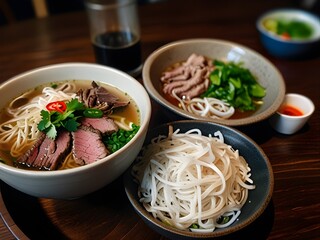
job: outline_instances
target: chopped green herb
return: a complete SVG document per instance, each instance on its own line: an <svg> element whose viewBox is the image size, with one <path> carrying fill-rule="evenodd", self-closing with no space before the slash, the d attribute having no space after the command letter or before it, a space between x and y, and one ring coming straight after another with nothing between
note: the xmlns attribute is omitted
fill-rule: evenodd
<svg viewBox="0 0 320 240"><path fill-rule="evenodd" d="M199 229L199 225L195 223L191 224L192 225L188 228L196 229Z"/></svg>
<svg viewBox="0 0 320 240"><path fill-rule="evenodd" d="M237 64L232 62L228 63L223 62L218 60L214 60L215 69L211 72L210 77L210 83L209 87L202 97L211 97L219 99L228 103L234 107L242 111L253 110L256 108L254 100L261 100L266 94L266 89L257 82L255 78L248 69L242 67L241 64Z"/></svg>
<svg viewBox="0 0 320 240"><path fill-rule="evenodd" d="M104 137L103 140L107 147L112 153L115 152L121 148L133 138L138 131L140 127L134 124L132 124L132 130L128 130L120 129L116 132L112 134L109 136Z"/></svg>
<svg viewBox="0 0 320 240"><path fill-rule="evenodd" d="M39 122L38 127L39 130L45 132L48 137L54 139L56 138L57 134L57 130L59 127L63 127L70 132L75 131L80 124L76 120L82 116L83 116L82 111L85 108L83 103L80 102L76 99L72 99L72 100L66 103L67 108L64 112L52 111L48 111L42 110L41 112L42 120Z"/></svg>
<svg viewBox="0 0 320 240"><path fill-rule="evenodd" d="M230 218L229 216L223 216L219 217L219 219L217 221L218 224L225 224L229 222Z"/></svg>
<svg viewBox="0 0 320 240"><path fill-rule="evenodd" d="M51 86L54 90L55 89L58 87L58 84L51 84Z"/></svg>

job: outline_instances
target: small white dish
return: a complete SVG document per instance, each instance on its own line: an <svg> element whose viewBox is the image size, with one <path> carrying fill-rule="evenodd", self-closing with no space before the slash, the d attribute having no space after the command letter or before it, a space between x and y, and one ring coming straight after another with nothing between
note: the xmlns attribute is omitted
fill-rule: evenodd
<svg viewBox="0 0 320 240"><path fill-rule="evenodd" d="M314 111L315 107L313 103L309 98L305 96L300 94L291 93L285 95L285 99L278 110L270 119L270 123L273 128L277 131L283 134L287 134L287 135L295 133L303 127L310 117Z"/></svg>

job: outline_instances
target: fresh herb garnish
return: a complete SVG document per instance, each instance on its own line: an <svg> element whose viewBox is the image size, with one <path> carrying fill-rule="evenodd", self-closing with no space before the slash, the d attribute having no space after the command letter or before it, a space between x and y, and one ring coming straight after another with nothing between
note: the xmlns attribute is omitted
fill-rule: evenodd
<svg viewBox="0 0 320 240"><path fill-rule="evenodd" d="M223 62L218 60L214 60L215 69L211 72L210 77L210 85L206 92L201 97L211 97L219 99L228 103L232 106L242 111L253 110L256 108L254 100L261 100L266 94L265 88L258 83L255 78L248 69L242 67L241 64L237 64L232 62L228 63Z"/></svg>
<svg viewBox="0 0 320 240"><path fill-rule="evenodd" d="M60 126L71 132L76 131L78 126L80 125L77 121L77 119L83 116L81 111L85 109L85 108L84 104L80 102L76 99L73 99L66 103L66 107L64 111L63 112L60 108L58 112L53 110L52 111L48 111L42 110L40 114L41 114L42 118L38 125L38 129L43 132L45 132L48 137L52 139L55 139L57 135L57 130Z"/></svg>
<svg viewBox="0 0 320 240"><path fill-rule="evenodd" d="M200 228L198 224L194 223L192 224L191 225L189 228L194 229L199 229Z"/></svg>
<svg viewBox="0 0 320 240"><path fill-rule="evenodd" d="M132 124L132 129L130 130L119 129L118 131L108 136L104 136L103 140L107 147L112 153L115 152L121 148L133 138L138 131L140 127L134 124Z"/></svg>
<svg viewBox="0 0 320 240"><path fill-rule="evenodd" d="M229 222L230 221L230 217L228 216L220 216L218 220L217 221L218 224L225 224Z"/></svg>

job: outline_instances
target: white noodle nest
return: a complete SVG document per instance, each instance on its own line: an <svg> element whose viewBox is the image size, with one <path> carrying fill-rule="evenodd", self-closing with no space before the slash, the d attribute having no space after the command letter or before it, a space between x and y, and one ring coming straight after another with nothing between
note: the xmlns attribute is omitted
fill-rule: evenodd
<svg viewBox="0 0 320 240"><path fill-rule="evenodd" d="M179 102L179 106L184 110L199 116L203 117L228 119L229 118L234 114L235 110L231 105L225 102L215 98L201 98L197 97L190 100L186 99L182 99L176 95L173 90L173 95Z"/></svg>
<svg viewBox="0 0 320 240"><path fill-rule="evenodd" d="M185 133L179 133L179 130L170 133L168 137L163 136L153 139L152 143L145 148L141 156L133 168L133 174L135 178L140 184L138 194L143 205L154 217L159 219L163 222L170 225L183 230L189 229L192 224L197 224L201 229L190 229L191 231L202 232L211 232L216 228L221 228L229 226L238 218L241 209L248 197L248 190L255 188L251 179L250 169L244 158L240 156L238 150L233 150L231 146L224 143L223 137L221 132L216 132L215 137L211 136L207 137L202 135L200 129L193 129ZM224 224L219 224L218 219L222 216L229 216L230 218L228 222Z"/></svg>
<svg viewBox="0 0 320 240"><path fill-rule="evenodd" d="M15 107L15 103L20 100L29 98L28 96L33 91L31 90L14 99L9 105L10 106L6 109L8 113L13 118L1 124L0 125L0 140L2 144L7 144L11 145L10 155L14 157L20 156L24 151L26 149L32 145L36 139L39 133L37 126L41 118L40 112L45 109L46 105L51 102L58 101L68 101L76 97L75 91L76 87L74 83L69 82L61 85L59 88L55 89L51 87L45 87L42 92L42 96L37 96L31 99L27 104L17 107Z"/></svg>

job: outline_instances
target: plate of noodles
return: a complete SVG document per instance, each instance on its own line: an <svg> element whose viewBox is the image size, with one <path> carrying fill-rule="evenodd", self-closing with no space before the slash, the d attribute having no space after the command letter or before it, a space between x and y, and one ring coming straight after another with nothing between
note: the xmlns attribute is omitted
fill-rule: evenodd
<svg viewBox="0 0 320 240"><path fill-rule="evenodd" d="M127 196L135 210L147 225L160 234L171 239L182 238L209 238L223 236L233 233L251 224L262 214L268 205L272 196L274 181L272 168L268 158L260 147L251 139L242 133L230 127L215 123L196 120L184 120L169 123L159 126L149 131L144 146L136 160L124 176L124 183Z"/></svg>

